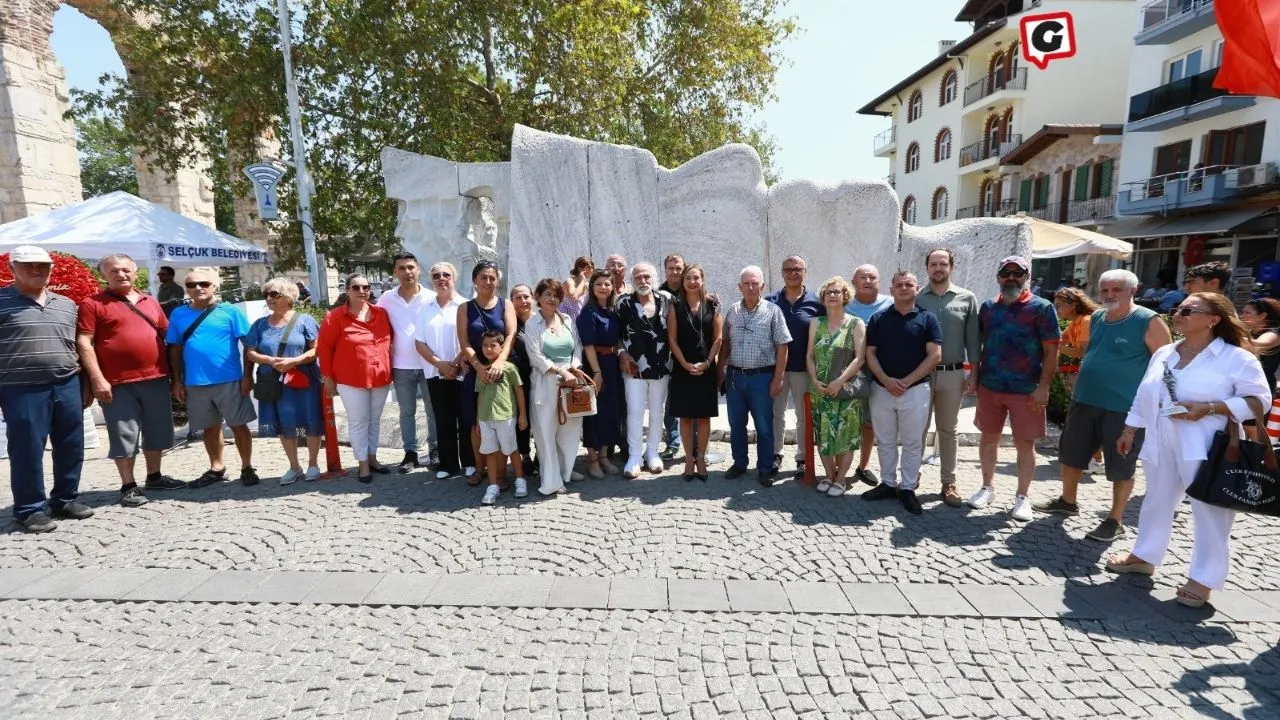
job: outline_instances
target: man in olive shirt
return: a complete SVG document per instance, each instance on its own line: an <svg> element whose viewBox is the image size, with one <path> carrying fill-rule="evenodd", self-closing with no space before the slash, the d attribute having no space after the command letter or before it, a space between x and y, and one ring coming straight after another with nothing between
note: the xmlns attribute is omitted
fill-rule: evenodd
<svg viewBox="0 0 1280 720"><path fill-rule="evenodd" d="M169 266L162 266L157 271L157 279L160 280L156 297L166 316L171 315L174 309L182 305L185 299L185 294L183 288L175 282L175 269Z"/></svg>
<svg viewBox="0 0 1280 720"><path fill-rule="evenodd" d="M964 395L973 392L974 376L966 382L964 370L966 359L972 363L978 360L981 347L976 296L968 290L951 283L950 278L954 268L954 255L950 250L940 248L928 252L925 259L929 283L918 295L915 303L921 308L934 314L941 324L943 336L942 359L930 379L931 401L929 414L933 416L937 429L941 467L942 499L947 506L958 507L964 503L957 491L955 473L957 449L956 433L959 413ZM926 421L926 438L929 425Z"/></svg>

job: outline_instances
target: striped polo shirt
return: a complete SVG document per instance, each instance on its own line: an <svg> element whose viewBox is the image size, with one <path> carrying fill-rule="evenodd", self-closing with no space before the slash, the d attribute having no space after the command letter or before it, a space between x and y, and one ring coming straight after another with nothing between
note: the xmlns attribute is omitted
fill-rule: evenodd
<svg viewBox="0 0 1280 720"><path fill-rule="evenodd" d="M15 284L0 288L0 386L45 384L64 380L79 373L79 363L75 345L77 306L70 298L46 291L47 303L43 306L17 290Z"/></svg>

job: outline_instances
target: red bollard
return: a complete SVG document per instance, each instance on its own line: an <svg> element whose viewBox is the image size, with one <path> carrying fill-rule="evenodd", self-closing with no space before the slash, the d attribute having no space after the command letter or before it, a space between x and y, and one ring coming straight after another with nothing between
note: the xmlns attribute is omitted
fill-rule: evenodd
<svg viewBox="0 0 1280 720"><path fill-rule="evenodd" d="M816 482L814 427L812 420L813 416L810 395L807 391L804 395L803 410L806 418L805 427L805 435L803 439L797 437L797 442L804 441L805 470L804 484L808 486L814 486Z"/></svg>
<svg viewBox="0 0 1280 720"><path fill-rule="evenodd" d="M324 439L327 471L320 477L327 479L345 476L346 472L342 465L337 438L336 417L333 400L329 395L322 390L322 409L324 417L325 429Z"/></svg>

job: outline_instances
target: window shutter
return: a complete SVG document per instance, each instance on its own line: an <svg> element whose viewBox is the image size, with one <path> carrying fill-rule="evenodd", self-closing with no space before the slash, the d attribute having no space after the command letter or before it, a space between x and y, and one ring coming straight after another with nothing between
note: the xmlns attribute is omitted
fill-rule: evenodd
<svg viewBox="0 0 1280 720"><path fill-rule="evenodd" d="M1092 167L1092 165L1083 165L1075 169L1075 189L1074 200L1081 201L1088 199L1089 183Z"/></svg>
<svg viewBox="0 0 1280 720"><path fill-rule="evenodd" d="M1039 184L1039 189L1037 201L1038 202L1037 209L1047 207L1047 203L1049 195L1049 178L1044 176Z"/></svg>
<svg viewBox="0 0 1280 720"><path fill-rule="evenodd" d="M1114 160L1108 159L1103 162L1100 167L1101 176L1099 186L1100 187L1099 196L1104 198L1110 196L1112 191L1112 176Z"/></svg>
<svg viewBox="0 0 1280 720"><path fill-rule="evenodd" d="M1032 180L1022 180L1020 187L1019 204L1018 206L1020 211L1026 211L1030 209L1031 194L1032 188Z"/></svg>

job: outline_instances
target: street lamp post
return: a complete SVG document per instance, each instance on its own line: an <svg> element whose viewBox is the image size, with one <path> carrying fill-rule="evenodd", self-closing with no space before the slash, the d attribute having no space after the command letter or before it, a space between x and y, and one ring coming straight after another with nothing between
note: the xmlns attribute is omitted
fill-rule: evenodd
<svg viewBox="0 0 1280 720"><path fill-rule="evenodd" d="M291 52L292 47L289 9L286 0L277 0L277 13L280 27L286 89L294 158L296 189L298 200L298 217L300 221L306 259L313 293L327 305L328 301L327 278L318 263L311 213L311 183L306 163L305 146L299 108L298 93L293 71Z"/></svg>

